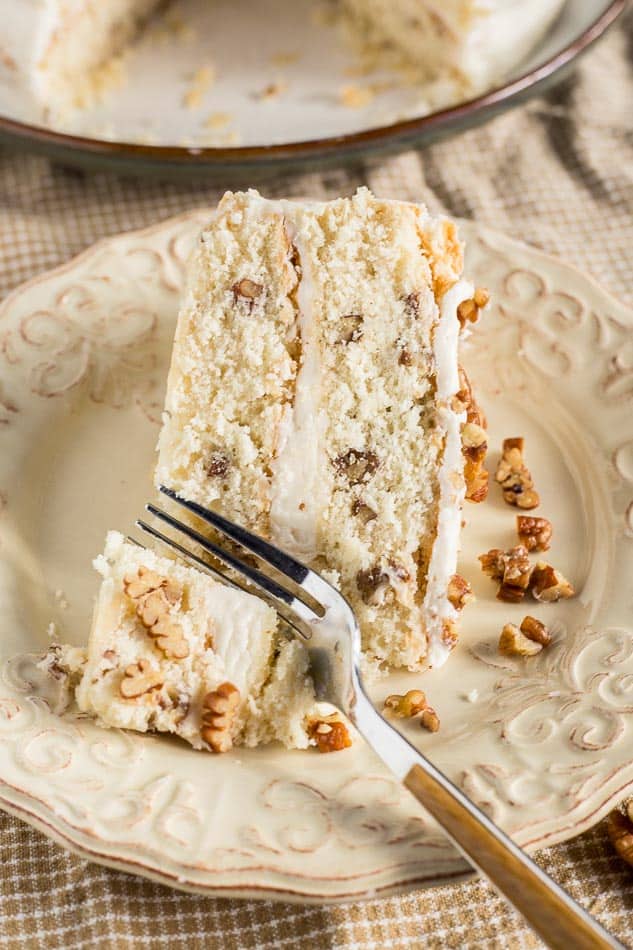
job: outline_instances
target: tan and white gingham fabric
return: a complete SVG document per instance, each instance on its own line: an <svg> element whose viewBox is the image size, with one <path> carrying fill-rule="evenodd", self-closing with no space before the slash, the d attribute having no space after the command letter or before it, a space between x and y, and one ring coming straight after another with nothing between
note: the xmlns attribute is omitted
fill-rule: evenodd
<svg viewBox="0 0 633 950"><path fill-rule="evenodd" d="M412 152L370 167L361 161L345 169L269 182L261 189L271 194L331 197L366 183L381 195L426 201L434 209L473 218L550 251L586 270L619 297L633 301L633 9L617 29L586 57L576 72L553 92L486 125L418 153ZM394 950L401 948L528 948L541 946L519 919L484 883L476 882L379 901L324 908L211 899L183 894L126 874L110 871L72 857L24 824L0 812L0 948L146 948L244 950L251 948ZM91 175L50 165L45 159L0 152L0 295L28 278L69 258L99 237L152 223L186 209L215 202L221 188L124 180L105 174ZM539 863L625 942L633 943L633 871L615 856L601 824L589 834L540 854Z"/></svg>

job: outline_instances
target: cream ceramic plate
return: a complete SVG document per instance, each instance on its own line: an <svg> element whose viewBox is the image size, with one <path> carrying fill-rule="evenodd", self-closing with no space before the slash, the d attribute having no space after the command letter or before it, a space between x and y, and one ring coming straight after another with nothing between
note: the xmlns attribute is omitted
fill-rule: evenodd
<svg viewBox="0 0 633 950"><path fill-rule="evenodd" d="M102 242L66 266L21 287L0 310L0 803L83 856L195 891L324 901L391 892L449 881L465 874L465 865L359 739L351 750L329 756L269 749L215 756L193 752L175 740L102 731L86 719L58 718L50 711L30 660L14 655L46 649L50 632L63 641L86 642L97 579L89 564L112 526L127 531L151 492L150 475L184 260L204 212ZM423 684L443 723L435 736L405 723L406 734L522 844L531 848L560 841L594 824L633 783L633 642L630 580L633 573L633 323L630 314L581 274L518 243L466 224L470 273L492 290L494 305L471 342L466 362L490 418L492 447L509 435L525 435L530 468L556 532L550 559L576 584L577 599L537 610L556 630L555 643L530 661L502 659L494 648L501 624L528 611L496 602L493 585L477 569L476 554L514 541L514 516L493 485L487 504L467 507L462 566L479 599L466 611L460 645L444 669L425 676L393 675L375 690L375 697Z"/></svg>

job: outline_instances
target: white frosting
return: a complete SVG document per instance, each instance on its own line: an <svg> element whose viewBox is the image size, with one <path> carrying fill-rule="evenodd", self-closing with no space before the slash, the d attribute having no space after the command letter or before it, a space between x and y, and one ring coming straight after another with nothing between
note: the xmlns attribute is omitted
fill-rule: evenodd
<svg viewBox="0 0 633 950"><path fill-rule="evenodd" d="M0 0L0 21L2 25L0 40L0 87L9 87L15 114L30 120L38 119L45 96L45 90L40 63L43 55L61 22L61 17L65 7L71 13L83 0L64 3L58 0Z"/></svg>
<svg viewBox="0 0 633 950"><path fill-rule="evenodd" d="M461 427L466 417L465 413L456 413L450 406L450 400L460 389L457 355L460 325L457 316L457 307L462 301L472 297L474 289L471 283L462 279L445 294L441 303L439 321L434 333L434 347L439 422L445 433L444 455L439 475L440 494L437 531L428 572L424 609L427 620L428 648L427 659L429 666L436 667L445 663L451 648L442 640L443 620L457 617L457 612L447 598L447 589L450 578L455 573L461 526L461 509L465 492L461 438Z"/></svg>
<svg viewBox="0 0 633 950"><path fill-rule="evenodd" d="M475 92L482 92L503 78L526 57L544 35L564 6L565 0L485 0L480 13L475 19L473 25L464 38L459 64L462 71L469 80Z"/></svg>
<svg viewBox="0 0 633 950"><path fill-rule="evenodd" d="M322 456L322 436L325 426L325 417L320 407L320 360L316 326L313 315L313 281L308 253L302 239L301 230L291 218L291 214L298 214L298 207L289 202L278 202L284 214L290 240L297 249L302 270L298 286L297 299L298 306L297 327L301 338L302 362L296 378L293 404L287 408L280 427L278 452L272 464L270 523L272 540L298 558L309 560L317 556L317 531L318 515L324 504L320 463Z"/></svg>

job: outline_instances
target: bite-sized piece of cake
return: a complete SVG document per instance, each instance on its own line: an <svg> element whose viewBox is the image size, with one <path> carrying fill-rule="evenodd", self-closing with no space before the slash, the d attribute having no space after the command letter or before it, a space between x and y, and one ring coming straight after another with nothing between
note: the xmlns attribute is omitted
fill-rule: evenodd
<svg viewBox="0 0 633 950"><path fill-rule="evenodd" d="M108 533L104 554L94 562L103 579L97 601L87 655L82 658L76 648L57 649L56 664L69 670L77 681L75 696L79 709L96 717L103 725L135 730L173 733L196 747L221 753L237 743L250 746L278 739L290 748L305 748L309 743L310 717L317 715L312 684L307 672L307 655L299 642L286 639L279 628L276 613L260 599L217 582L206 574L130 542L117 532Z"/></svg>
<svg viewBox="0 0 633 950"><path fill-rule="evenodd" d="M265 200L255 192L226 194L193 250L176 332L155 481L202 505L216 508L324 572L352 603L361 626L365 651L382 663L414 669L442 664L454 644L457 610L446 593L456 567L464 486L460 433L467 416L458 369L459 304L473 296L473 287L462 278L462 249L453 224L415 204L377 199L363 188L353 198L315 204Z"/></svg>
<svg viewBox="0 0 633 950"><path fill-rule="evenodd" d="M483 92L519 63L545 34L563 7L566 0L440 0L343 0L343 8L351 22L353 32L361 44L370 44L377 52L377 63L389 48L404 56L424 76L456 85L465 96Z"/></svg>

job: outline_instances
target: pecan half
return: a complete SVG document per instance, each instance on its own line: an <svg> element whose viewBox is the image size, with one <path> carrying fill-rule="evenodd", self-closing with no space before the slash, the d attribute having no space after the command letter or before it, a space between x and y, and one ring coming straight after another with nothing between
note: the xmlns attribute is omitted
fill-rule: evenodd
<svg viewBox="0 0 633 950"><path fill-rule="evenodd" d="M203 699L202 708L202 714L201 737L210 747L213 752L219 753L227 751L233 746L233 738L231 732L240 700L239 689L229 682L221 683L215 690L207 693Z"/></svg>
<svg viewBox="0 0 633 950"><path fill-rule="evenodd" d="M553 532L553 528L551 523L547 518L517 515L517 531L521 544L525 546L528 551L542 552L549 549Z"/></svg>
<svg viewBox="0 0 633 950"><path fill-rule="evenodd" d="M171 616L169 609L180 601L183 592L180 586L150 569L140 566L136 575L126 575L123 580L124 591L135 604L137 615L156 644L168 657L180 659L185 658L190 652L181 627Z"/></svg>
<svg viewBox="0 0 633 950"><path fill-rule="evenodd" d="M139 659L136 663L132 663L125 668L123 678L119 687L121 696L126 699L135 699L162 686L163 678L159 670L153 668L148 659Z"/></svg>
<svg viewBox="0 0 633 950"><path fill-rule="evenodd" d="M183 633L182 627L172 618L167 614L163 614L148 631L149 636L155 639L157 647L164 653L167 658L180 659L186 658L189 654L189 648Z"/></svg>
<svg viewBox="0 0 633 950"><path fill-rule="evenodd" d="M321 718L313 718L308 724L308 735L315 743L320 753L327 753L340 751L351 746L352 742L346 724L335 714Z"/></svg>

